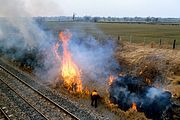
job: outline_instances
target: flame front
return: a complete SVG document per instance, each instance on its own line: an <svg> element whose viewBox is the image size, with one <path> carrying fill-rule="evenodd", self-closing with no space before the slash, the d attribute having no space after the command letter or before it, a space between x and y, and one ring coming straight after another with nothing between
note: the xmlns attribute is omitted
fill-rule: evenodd
<svg viewBox="0 0 180 120"><path fill-rule="evenodd" d="M63 50L63 55L61 65L61 75L64 81L64 86L69 90L75 91L78 92L82 92L82 87L81 72L80 70L74 62L73 62L70 51L68 49L68 41L69 41L71 37L71 33L67 32L60 32L59 34L59 38L62 42Z"/></svg>
<svg viewBox="0 0 180 120"><path fill-rule="evenodd" d="M112 75L110 75L108 79L108 84L111 85L112 83L116 78Z"/></svg>
<svg viewBox="0 0 180 120"><path fill-rule="evenodd" d="M132 109L136 111L137 111L136 103L134 101L132 104Z"/></svg>

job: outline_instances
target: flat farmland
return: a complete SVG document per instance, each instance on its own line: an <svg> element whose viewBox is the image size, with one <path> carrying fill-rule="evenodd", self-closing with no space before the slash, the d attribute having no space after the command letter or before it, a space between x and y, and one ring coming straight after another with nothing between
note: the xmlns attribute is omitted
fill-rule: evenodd
<svg viewBox="0 0 180 120"><path fill-rule="evenodd" d="M175 25L149 24L137 24L117 23L100 23L80 22L60 22L52 21L50 22L44 22L43 25L44 28L50 30L54 31L58 31L66 29L71 29L69 30L75 31L79 34L90 34L96 37L97 38L112 37L116 39L118 39L118 35L122 41L128 41L134 43L143 43L145 42L147 44L153 42L158 44L161 38L161 43L164 44L172 45L174 40L176 40L176 44L179 48L180 46L180 25Z"/></svg>

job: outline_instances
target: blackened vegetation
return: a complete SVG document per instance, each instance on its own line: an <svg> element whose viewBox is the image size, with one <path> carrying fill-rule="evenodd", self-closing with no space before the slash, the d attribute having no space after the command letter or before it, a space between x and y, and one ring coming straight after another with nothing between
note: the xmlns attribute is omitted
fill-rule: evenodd
<svg viewBox="0 0 180 120"><path fill-rule="evenodd" d="M43 53L42 55L40 51L36 49L31 49L33 50L26 50L24 53L23 57L22 57L16 61L18 61L22 64L19 66L24 67L22 66L27 66L31 68L33 71L35 68L39 68L43 67L42 61L43 59Z"/></svg>
<svg viewBox="0 0 180 120"><path fill-rule="evenodd" d="M43 55L42 51L41 51L36 48L28 48L24 49L15 47L12 47L8 49L4 49L3 46L0 46L0 55L6 55L6 57L7 57L11 60L15 62L19 63L19 67L23 68L28 70L29 72L34 70L36 68L43 68L43 64L42 63L43 59Z"/></svg>
<svg viewBox="0 0 180 120"><path fill-rule="evenodd" d="M112 103L118 104L119 108L120 108L126 111L127 110L130 108L131 108L133 102L135 102L137 106L137 110L141 112L144 112L147 118L150 118L155 120L164 119L172 119L172 111L171 107L172 107L171 97L171 93L167 91L163 91L150 85L145 82L144 81L143 77L135 77L133 76L128 75L124 76L119 76L111 85L109 90L110 94L110 99Z"/></svg>

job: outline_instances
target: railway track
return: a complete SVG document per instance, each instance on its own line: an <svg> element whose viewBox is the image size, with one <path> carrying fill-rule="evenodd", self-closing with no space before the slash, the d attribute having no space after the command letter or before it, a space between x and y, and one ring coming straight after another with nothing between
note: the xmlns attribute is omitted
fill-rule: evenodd
<svg viewBox="0 0 180 120"><path fill-rule="evenodd" d="M4 109L6 108L0 108L0 120L10 120L10 118L7 114L5 110Z"/></svg>
<svg viewBox="0 0 180 120"><path fill-rule="evenodd" d="M5 88L7 92L8 91L19 99L21 100L20 103L26 104L26 107L30 109L30 113L27 112L27 113L30 117L32 115L31 119L38 119L53 120L51 119L58 120L62 119L73 120L79 120L79 118L75 115L70 112L46 96L35 88L31 86L23 80L11 72L1 65L0 66L1 70L0 71L1 74L5 74L2 76L9 76L7 77L1 77L0 79L1 87ZM24 111L26 112L25 109ZM33 112L33 116L32 114Z"/></svg>

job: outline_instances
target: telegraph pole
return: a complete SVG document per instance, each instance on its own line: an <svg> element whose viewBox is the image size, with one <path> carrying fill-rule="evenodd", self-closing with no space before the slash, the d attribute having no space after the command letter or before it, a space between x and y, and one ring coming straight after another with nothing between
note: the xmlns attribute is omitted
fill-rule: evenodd
<svg viewBox="0 0 180 120"><path fill-rule="evenodd" d="M73 21L75 21L75 17L76 13L73 13L73 18L72 16Z"/></svg>

